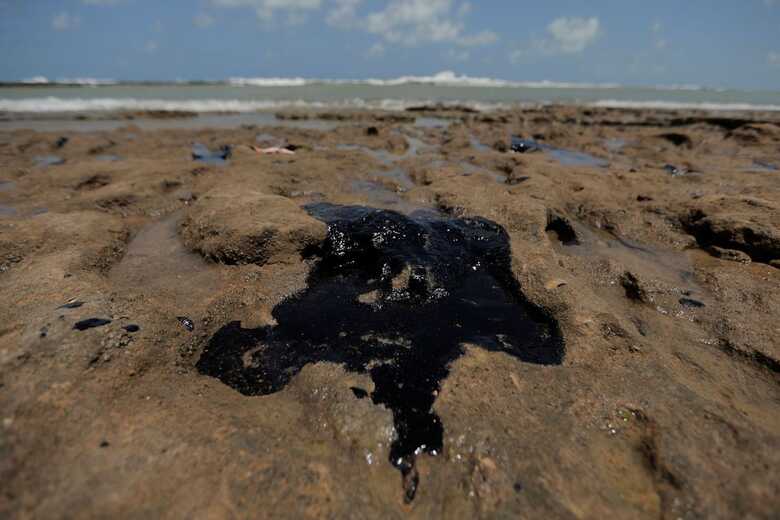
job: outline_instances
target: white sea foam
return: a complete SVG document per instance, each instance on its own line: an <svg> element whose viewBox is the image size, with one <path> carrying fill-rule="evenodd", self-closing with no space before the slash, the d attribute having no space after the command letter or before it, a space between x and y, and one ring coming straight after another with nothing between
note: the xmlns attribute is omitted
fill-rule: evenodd
<svg viewBox="0 0 780 520"><path fill-rule="evenodd" d="M687 110L722 111L780 111L780 105L770 104L730 103L700 102L647 101L605 100L601 100L588 104L591 106L605 108L648 109L671 110Z"/></svg>
<svg viewBox="0 0 780 520"><path fill-rule="evenodd" d="M375 109L393 111L402 111L414 106L439 104L439 102L427 99L388 99L370 100L356 98L338 101L272 100L204 99L153 99L131 98L67 98L51 97L0 98L0 112L25 113L105 112L114 111L183 111L199 113L232 112L242 113L286 109L338 110L343 109ZM567 103L609 108L660 109L670 110L685 109L696 109L710 111L780 111L780 104L722 103L708 102L644 101L631 101L607 99L593 102L581 103L574 100ZM545 102L524 103L514 102L482 102L463 100L442 102L443 106L464 106L483 111L534 106Z"/></svg>
<svg viewBox="0 0 780 520"><path fill-rule="evenodd" d="M352 79L282 78L229 78L226 83L235 86L275 87L313 85L318 84L388 86L395 86L411 84L423 84L454 87L531 88L564 88L603 89L620 88L620 84L612 83L602 83L604 84L557 82L545 80L520 82L484 77L475 77L464 75L459 75L452 71L443 71L433 75L423 76L410 75L387 79L368 78L364 79Z"/></svg>
<svg viewBox="0 0 780 520"><path fill-rule="evenodd" d="M387 99L367 101L359 98L335 102L316 102L300 100L290 100L272 101L268 100L252 101L229 99L201 99L175 100L124 98L95 98L91 99L77 98L43 97L39 98L6 99L0 97L0 112L40 113L87 112L110 111L184 111L201 113L218 112L250 112L275 110L288 108L299 109L378 109L392 111L402 111L410 107L434 103L428 100L411 100ZM498 103L462 102L448 102L442 104L465 106L479 110L486 111L509 107L510 105Z"/></svg>
<svg viewBox="0 0 780 520"><path fill-rule="evenodd" d="M114 85L119 83L117 80L102 78L80 77L82 78L59 78L55 80L50 80L44 76L36 76L22 80L22 84L29 84L40 85L44 84L63 85L97 86Z"/></svg>

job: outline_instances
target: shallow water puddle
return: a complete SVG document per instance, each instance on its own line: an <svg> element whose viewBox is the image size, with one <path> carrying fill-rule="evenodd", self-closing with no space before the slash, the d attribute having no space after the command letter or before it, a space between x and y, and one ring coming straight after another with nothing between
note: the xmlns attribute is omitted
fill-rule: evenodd
<svg viewBox="0 0 780 520"><path fill-rule="evenodd" d="M465 161L458 162L458 165L464 172L464 176L478 175L482 175L490 177L494 181L498 183L504 184L508 181L506 176L493 171L481 168Z"/></svg>
<svg viewBox="0 0 780 520"><path fill-rule="evenodd" d="M61 165L65 163L65 159L58 156L52 155L48 155L44 156L35 156L33 159L36 165L36 166L43 167L50 166Z"/></svg>
<svg viewBox="0 0 780 520"><path fill-rule="evenodd" d="M555 232L556 241L560 243L555 248L566 254L603 258L618 263L628 271L637 274L645 281L657 281L672 289L677 296L692 296L698 300L705 299L704 291L695 280L694 267L688 255L683 252L659 249L576 223L571 228L577 231L573 239L565 233ZM663 308L658 307L658 311L667 312Z"/></svg>
<svg viewBox="0 0 780 520"><path fill-rule="evenodd" d="M347 370L369 375L374 383L371 400L392 410L396 434L388 460L401 472L405 499L413 500L419 481L414 461L420 454L438 455L444 442L444 426L432 407L452 362L464 354L464 343L475 344L492 351L500 351L532 364L560 364L565 352L557 322L526 299L512 273L509 240L504 228L482 218L455 219L424 211L405 216L395 212L364 207L317 204L306 207L307 211L330 226L327 238L314 255L319 259L308 277L307 289L279 303L271 312L277 325L254 329L243 329L239 321L227 324L211 338L196 365L200 373L215 377L243 394L253 396L279 392L306 364L324 361L342 364Z"/></svg>
<svg viewBox="0 0 780 520"><path fill-rule="evenodd" d="M218 269L205 262L202 258L186 249L178 236L177 227L180 216L175 215L151 224L141 230L129 243L125 254L121 261L110 270L109 278L114 285L129 293L138 293L170 302L176 302L182 312L201 307L219 291L222 280Z"/></svg>
<svg viewBox="0 0 780 520"><path fill-rule="evenodd" d="M617 138L609 138L604 140L604 145L607 150L612 153L615 153L620 151L627 145L627 141L625 139Z"/></svg>
<svg viewBox="0 0 780 520"><path fill-rule="evenodd" d="M2 204L0 204L0 217L5 217L14 216L18 213L16 209L10 206Z"/></svg>
<svg viewBox="0 0 780 520"><path fill-rule="evenodd" d="M606 160L600 159L586 153L554 148L544 146L543 150L561 164L567 166L587 166L603 168L608 166L609 163Z"/></svg>
<svg viewBox="0 0 780 520"><path fill-rule="evenodd" d="M386 150L382 149L373 149L362 145L350 144L340 144L335 147L342 151L357 151L370 156L378 162L385 165L390 165L402 159L402 156L393 154Z"/></svg>
<svg viewBox="0 0 780 520"><path fill-rule="evenodd" d="M366 202L375 206L407 214L424 209L430 209L427 205L420 204L409 201L402 197L398 192L391 190L382 183L374 180L355 180L350 183L350 190L355 193L362 195Z"/></svg>
<svg viewBox="0 0 780 520"><path fill-rule="evenodd" d="M751 166L745 169L746 172L757 173L761 173L774 172L778 171L778 167L771 163L764 161L758 160L754 160Z"/></svg>
<svg viewBox="0 0 780 520"><path fill-rule="evenodd" d="M471 133L469 133L468 136L470 146L479 152L487 152L491 151L491 148L479 141L478 138Z"/></svg>
<svg viewBox="0 0 780 520"><path fill-rule="evenodd" d="M415 127L422 128L445 129L449 127L452 123L452 121L448 119L433 117L416 117L414 124Z"/></svg>
<svg viewBox="0 0 780 520"><path fill-rule="evenodd" d="M193 160L213 165L226 165L231 154L231 150L229 146L224 146L216 151L211 151L204 145L196 142L192 147L192 156Z"/></svg>
<svg viewBox="0 0 780 520"><path fill-rule="evenodd" d="M608 161L598 158L586 153L557 148L551 146L531 139L520 138L512 135L510 148L515 152L520 153L527 153L539 151L543 151L562 165L569 166L586 166L603 168L609 165Z"/></svg>
<svg viewBox="0 0 780 520"><path fill-rule="evenodd" d="M107 162L116 162L122 160L119 156L111 154L104 154L102 155L98 155L94 157L96 161Z"/></svg>

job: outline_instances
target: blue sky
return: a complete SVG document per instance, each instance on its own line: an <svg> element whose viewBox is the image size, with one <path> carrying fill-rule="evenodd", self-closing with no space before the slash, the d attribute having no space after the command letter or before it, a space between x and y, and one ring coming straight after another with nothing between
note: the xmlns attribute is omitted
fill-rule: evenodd
<svg viewBox="0 0 780 520"><path fill-rule="evenodd" d="M16 80L39 76L58 78L92 77L137 80L220 79L229 77L388 78L404 75L430 75L447 69L466 75L524 81L542 80L657 85L695 84L711 86L780 90L780 0L545 0L536 2L511 0L209 0L0 0L0 80Z"/></svg>

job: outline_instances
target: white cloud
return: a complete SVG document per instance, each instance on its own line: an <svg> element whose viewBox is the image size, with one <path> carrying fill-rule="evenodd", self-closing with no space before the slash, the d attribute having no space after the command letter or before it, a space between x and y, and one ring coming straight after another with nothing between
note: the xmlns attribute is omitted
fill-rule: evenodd
<svg viewBox="0 0 780 520"><path fill-rule="evenodd" d="M780 52L770 51L767 56L767 61L770 66L776 67L780 67Z"/></svg>
<svg viewBox="0 0 780 520"><path fill-rule="evenodd" d="M378 36L387 43L409 46L414 46L426 43L451 43L466 47L491 44L498 40L498 35L489 31L473 34L466 33L464 24L461 20L472 8L468 2L458 4L453 0L392 0L381 10L372 12L361 18L355 13L360 0L337 0L337 6L328 16L328 23L341 27L361 29Z"/></svg>
<svg viewBox="0 0 780 520"><path fill-rule="evenodd" d="M66 12L61 12L53 17L51 23L52 27L56 30L63 31L78 28L80 24L80 17L72 15Z"/></svg>
<svg viewBox="0 0 780 520"><path fill-rule="evenodd" d="M547 36L540 38L533 39L528 46L512 50L509 54L509 61L514 64L526 63L532 61L540 55L579 54L596 41L601 33L600 21L597 17L585 18L572 18L562 17L554 20L547 26Z"/></svg>
<svg viewBox="0 0 780 520"><path fill-rule="evenodd" d="M445 57L451 61L464 62L469 60L471 56L470 51L461 49L450 49L445 53Z"/></svg>
<svg viewBox="0 0 780 520"><path fill-rule="evenodd" d="M374 58L383 56L385 54L386 50L385 46L381 43L376 43L367 50L365 54L367 58Z"/></svg>
<svg viewBox="0 0 780 520"><path fill-rule="evenodd" d="M656 48L660 50L666 48L668 43L664 35L664 29L663 25L659 22L654 22L651 26L651 31L653 35L653 43Z"/></svg>
<svg viewBox="0 0 780 520"><path fill-rule="evenodd" d="M362 2L362 0L335 0L335 8L328 13L326 20L328 24L338 27L349 27L353 25L357 22L357 17L356 12L358 7Z"/></svg>
<svg viewBox="0 0 780 520"><path fill-rule="evenodd" d="M300 12L319 9L321 4L321 0L212 0L212 4L216 7L235 8L253 8L258 18L265 21L269 21L273 18L275 11L286 11L288 15L293 15L300 16Z"/></svg>
<svg viewBox="0 0 780 520"><path fill-rule="evenodd" d="M252 8L261 20L270 21L278 11L286 14L290 25L302 23L306 13L320 9L323 5L327 5L328 11L325 19L329 25L344 29L362 30L379 37L382 43L414 46L426 43L449 43L464 47L482 46L494 43L498 40L498 35L490 31L467 33L463 20L473 9L470 1L452 0L389 0L380 8L361 16L358 12L365 0L327 0L327 4L322 0L210 0L211 6L225 8Z"/></svg>
<svg viewBox="0 0 780 520"><path fill-rule="evenodd" d="M206 28L211 26L215 21L213 17L205 13L199 13L193 17L193 24L197 27L202 28Z"/></svg>
<svg viewBox="0 0 780 520"><path fill-rule="evenodd" d="M598 38L600 30L600 23L599 19L595 17L587 18L563 18L556 19L548 25L548 32L552 38L551 42L551 50L563 53L579 53L594 42Z"/></svg>
<svg viewBox="0 0 780 520"><path fill-rule="evenodd" d="M145 43L144 47L144 51L151 54L156 53L157 49L158 51L159 46L157 42L153 40L150 40Z"/></svg>

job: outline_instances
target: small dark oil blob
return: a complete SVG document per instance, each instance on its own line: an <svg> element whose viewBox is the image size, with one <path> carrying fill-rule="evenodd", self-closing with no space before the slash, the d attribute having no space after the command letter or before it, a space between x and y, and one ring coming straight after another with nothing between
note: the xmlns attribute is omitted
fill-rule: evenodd
<svg viewBox="0 0 780 520"><path fill-rule="evenodd" d="M195 326L193 321L189 318L185 316L178 316L177 319L187 331L191 332L194 330Z"/></svg>
<svg viewBox="0 0 780 520"><path fill-rule="evenodd" d="M48 333L48 328L49 327L45 326L41 328L39 332L39 336L40 338L44 338L47 337Z"/></svg>
<svg viewBox="0 0 780 520"><path fill-rule="evenodd" d="M107 440L103 440L100 444L99 446L102 448L105 448L110 446L110 444Z"/></svg>
<svg viewBox="0 0 780 520"><path fill-rule="evenodd" d="M626 297L632 300L640 302L644 302L648 301L647 295L638 278L632 273L626 270L621 277L620 282L625 291Z"/></svg>
<svg viewBox="0 0 780 520"><path fill-rule="evenodd" d="M341 364L347 371L369 375L375 387L368 395L374 403L392 411L396 435L390 449L389 462L401 472L405 500L412 500L420 483L414 460L423 453L434 456L442 452L445 426L432 408L452 362L464 354L464 342L508 354L525 362L549 365L562 363L564 347L557 321L527 300L512 272L508 233L496 223L480 218L452 218L422 211L409 216L368 207L314 204L305 207L310 214L329 225L326 241L306 254L319 257L308 277L306 289L280 302L271 312L277 325L250 329L235 321L220 328L205 347L196 366L200 373L214 377L245 395L266 395L280 391L305 365L322 361Z"/></svg>
<svg viewBox="0 0 780 520"><path fill-rule="evenodd" d="M684 174L684 172L677 167L671 164L666 164L662 167L665 171L673 176L680 176Z"/></svg>
<svg viewBox="0 0 780 520"><path fill-rule="evenodd" d="M139 325L133 324L129 324L125 326L122 328L129 333L134 333L139 331L140 329Z"/></svg>
<svg viewBox="0 0 780 520"><path fill-rule="evenodd" d="M78 308L84 305L86 303L82 301L71 301L56 308L59 309L73 309Z"/></svg>
<svg viewBox="0 0 780 520"><path fill-rule="evenodd" d="M83 320L76 323L73 328L79 331L83 331L92 328L103 326L111 323L111 319L92 318Z"/></svg>
<svg viewBox="0 0 780 520"><path fill-rule="evenodd" d="M554 212L548 212L547 223L545 231L549 233L553 233L560 243L567 246L579 245L580 243L576 232L570 221L565 217Z"/></svg>
<svg viewBox="0 0 780 520"><path fill-rule="evenodd" d="M702 308L706 306L703 302L690 298L685 297L679 299L679 303L684 306L690 308Z"/></svg>
<svg viewBox="0 0 780 520"><path fill-rule="evenodd" d="M375 136L379 135L379 131L376 126L371 126L366 129L366 135L369 136Z"/></svg>
<svg viewBox="0 0 780 520"><path fill-rule="evenodd" d="M361 399L368 397L369 393L364 389L357 387L349 387L352 391L356 398Z"/></svg>
<svg viewBox="0 0 780 520"><path fill-rule="evenodd" d="M511 136L510 147L511 151L519 153L523 153L534 152L541 150L542 148L537 142L531 139L527 139L516 136Z"/></svg>
<svg viewBox="0 0 780 520"><path fill-rule="evenodd" d="M205 146L199 143L195 143L192 148L192 156L193 160L210 164L225 164L232 153L231 147L227 145L222 146L216 151L211 151Z"/></svg>
<svg viewBox="0 0 780 520"><path fill-rule="evenodd" d="M64 147L68 142L70 138L62 136L57 139L55 143L55 148L60 149Z"/></svg>

